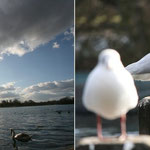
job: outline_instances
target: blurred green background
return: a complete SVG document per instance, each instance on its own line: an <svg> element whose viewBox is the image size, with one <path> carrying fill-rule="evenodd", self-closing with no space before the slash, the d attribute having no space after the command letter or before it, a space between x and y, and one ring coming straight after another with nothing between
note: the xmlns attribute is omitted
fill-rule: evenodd
<svg viewBox="0 0 150 150"><path fill-rule="evenodd" d="M106 48L111 48L116 49L120 53L123 63L125 66L133 62L138 60L146 54L149 53L150 47L150 1L148 0L76 0L76 71L85 71L90 70L94 67L97 62L97 56L100 51Z"/></svg>

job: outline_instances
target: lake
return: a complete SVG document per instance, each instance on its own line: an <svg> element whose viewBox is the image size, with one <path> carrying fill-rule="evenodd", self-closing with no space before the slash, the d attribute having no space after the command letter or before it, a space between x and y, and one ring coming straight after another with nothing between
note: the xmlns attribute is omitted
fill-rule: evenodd
<svg viewBox="0 0 150 150"><path fill-rule="evenodd" d="M19 150L69 150L73 147L74 141L74 105L48 105L46 106L42 106L22 107L0 108L0 149L3 150L14 150L16 146ZM16 133L24 132L30 135L32 135L32 141L25 143L17 141L15 145L11 137L10 132L10 128L14 129ZM60 114L55 111L62 111Z"/></svg>

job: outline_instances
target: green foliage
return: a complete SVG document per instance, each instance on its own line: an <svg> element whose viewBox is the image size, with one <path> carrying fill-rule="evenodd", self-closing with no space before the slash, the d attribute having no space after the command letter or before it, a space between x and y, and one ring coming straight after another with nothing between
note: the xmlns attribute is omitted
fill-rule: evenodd
<svg viewBox="0 0 150 150"><path fill-rule="evenodd" d="M89 70L93 68L97 62L97 56L99 52L103 49L108 48L112 48L117 50L120 54L123 62L125 66L133 62L138 60L150 51L150 14L149 12L150 8L150 4L148 0L89 0L76 0L76 43L80 48L76 52L76 67L77 71L82 71Z"/></svg>

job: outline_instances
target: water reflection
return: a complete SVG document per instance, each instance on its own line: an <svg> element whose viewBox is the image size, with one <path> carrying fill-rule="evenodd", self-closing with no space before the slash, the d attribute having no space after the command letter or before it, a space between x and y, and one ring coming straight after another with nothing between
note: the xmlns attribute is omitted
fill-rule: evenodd
<svg viewBox="0 0 150 150"><path fill-rule="evenodd" d="M14 150L18 150L18 147L16 143L16 140L13 139L13 146Z"/></svg>

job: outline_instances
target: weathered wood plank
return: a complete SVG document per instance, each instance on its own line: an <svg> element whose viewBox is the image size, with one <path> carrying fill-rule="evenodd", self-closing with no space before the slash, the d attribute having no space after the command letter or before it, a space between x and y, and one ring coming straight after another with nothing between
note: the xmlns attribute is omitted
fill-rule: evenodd
<svg viewBox="0 0 150 150"><path fill-rule="evenodd" d="M133 150L131 149L138 150L150 150L150 136L145 135L142 135L138 136L128 136L126 140L124 141L122 141L117 138L110 138L105 141L101 141L97 138L99 137L88 137L81 139L77 145L76 146L76 150Z"/></svg>

